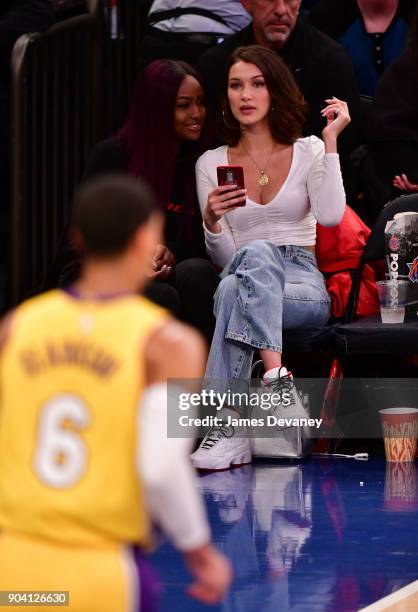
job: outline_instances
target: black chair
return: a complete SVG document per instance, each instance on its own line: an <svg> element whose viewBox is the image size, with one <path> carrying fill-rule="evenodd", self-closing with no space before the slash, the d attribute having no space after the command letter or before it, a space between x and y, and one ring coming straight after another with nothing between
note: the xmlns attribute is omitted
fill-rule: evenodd
<svg viewBox="0 0 418 612"><path fill-rule="evenodd" d="M283 331L283 343L286 359L286 363L298 378L302 377L310 378L314 376L318 378L327 377L328 381L323 398L319 416L323 419L323 427L320 437L315 440L314 448L315 452L326 453L330 451L332 443L330 437L334 424L340 392L342 379L342 369L340 361L335 356L334 330L332 323L324 327L309 327ZM304 362L304 367L300 368L300 361ZM310 372L304 376L303 370ZM294 359L295 367L291 364Z"/></svg>
<svg viewBox="0 0 418 612"><path fill-rule="evenodd" d="M354 320L359 294L361 275L365 265L385 259L385 238L384 233L386 225L397 213L410 211L418 212L418 194L402 196L388 203L383 209L377 219L364 251L358 268L353 276L353 281L349 299L347 322L334 325L334 340L338 356L343 359L360 356L367 356L404 355L418 353L418 318L401 324L382 324L379 316L365 318ZM368 364L371 370L373 361L368 358Z"/></svg>

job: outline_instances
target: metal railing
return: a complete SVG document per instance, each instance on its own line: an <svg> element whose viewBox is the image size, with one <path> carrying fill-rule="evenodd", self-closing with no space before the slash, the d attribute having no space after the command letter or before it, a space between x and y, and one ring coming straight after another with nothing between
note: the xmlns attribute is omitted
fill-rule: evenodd
<svg viewBox="0 0 418 612"><path fill-rule="evenodd" d="M91 148L99 140L113 133L121 125L127 109L131 90L137 71L140 34L143 30L145 0L85 0L89 12L58 23L45 33L23 35L15 44L12 60L12 111L11 226L10 230L11 258L8 305L13 305L42 290L48 270L56 252L58 242L67 223L73 194L80 181Z"/></svg>
<svg viewBox="0 0 418 612"><path fill-rule="evenodd" d="M14 47L12 61L12 157L11 238L10 302L13 306L29 295L39 292L43 286L47 270L54 256L59 238L67 222L73 193L78 184L91 148L102 136L100 86L100 35L97 19L91 15L81 15L59 23L43 34L30 34L20 37Z"/></svg>

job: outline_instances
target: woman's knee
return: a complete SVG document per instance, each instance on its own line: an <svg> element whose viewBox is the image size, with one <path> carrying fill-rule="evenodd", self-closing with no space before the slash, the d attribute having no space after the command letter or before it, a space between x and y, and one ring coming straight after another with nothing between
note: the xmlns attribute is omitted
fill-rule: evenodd
<svg viewBox="0 0 418 612"><path fill-rule="evenodd" d="M215 303L214 301L215 312L217 312L219 308L230 308L236 299L238 295L239 290L238 285L238 278L234 274L230 274L225 277L220 281L219 285L215 294Z"/></svg>
<svg viewBox="0 0 418 612"><path fill-rule="evenodd" d="M209 261L202 258L192 258L184 261L177 265L175 271L175 281L176 285L180 290L192 288L193 289L202 290L206 292L214 292L219 282L219 277L213 266Z"/></svg>

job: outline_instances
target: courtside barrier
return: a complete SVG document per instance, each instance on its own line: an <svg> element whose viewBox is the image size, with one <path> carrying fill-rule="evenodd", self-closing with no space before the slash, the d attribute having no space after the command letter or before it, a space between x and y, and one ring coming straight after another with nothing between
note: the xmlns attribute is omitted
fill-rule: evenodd
<svg viewBox="0 0 418 612"><path fill-rule="evenodd" d="M47 270L54 256L59 238L67 222L73 193L78 184L93 144L102 137L103 129L100 119L102 100L100 94L100 68L101 64L100 35L97 17L86 13L58 23L45 33L22 35L15 44L12 59L12 102L11 237L10 301L13 306L29 295L39 292L43 286Z"/></svg>

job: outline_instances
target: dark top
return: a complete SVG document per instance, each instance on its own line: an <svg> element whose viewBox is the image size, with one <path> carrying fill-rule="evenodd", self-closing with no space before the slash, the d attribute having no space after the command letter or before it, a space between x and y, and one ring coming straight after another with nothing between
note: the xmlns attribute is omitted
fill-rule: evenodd
<svg viewBox="0 0 418 612"><path fill-rule="evenodd" d="M369 142L394 141L409 141L418 142L418 54L408 51L392 64L382 78L377 88L373 104L371 125L369 131Z"/></svg>
<svg viewBox="0 0 418 612"><path fill-rule="evenodd" d="M415 5L415 0L400 0L397 12L386 32L370 34L365 30L363 18L356 0L321 0L311 11L308 17L310 23L337 41L346 49L352 60L359 87L362 94L373 96L379 79L386 69L405 49L408 31L408 24L412 16Z"/></svg>
<svg viewBox="0 0 418 612"><path fill-rule="evenodd" d="M186 186L195 181L194 170L189 158L179 156L176 162L171 200L167 205L165 212L166 225L165 230L165 243L174 254L178 263L192 257L202 257L207 258L200 210L196 199L191 216L187 214L183 201L186 191ZM83 177L83 181L92 177L111 172L127 172L129 164L128 156L116 138L110 138L99 143L94 147L87 163Z"/></svg>
<svg viewBox="0 0 418 612"><path fill-rule="evenodd" d="M359 94L351 62L344 49L333 40L310 25L299 21L283 48L277 52L291 70L310 108L303 135L316 135L320 137L325 124L319 111L326 105L325 99L334 96L347 102L349 107L353 122L342 134L339 141L339 147L342 152L353 149L358 143L356 122L360 112L360 103ZM204 79L209 106L216 112L220 92L227 79L227 64L234 50L239 47L254 44L252 24L230 37L223 43L211 49L200 58L197 67Z"/></svg>

